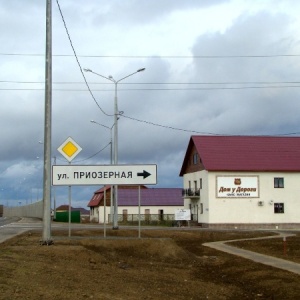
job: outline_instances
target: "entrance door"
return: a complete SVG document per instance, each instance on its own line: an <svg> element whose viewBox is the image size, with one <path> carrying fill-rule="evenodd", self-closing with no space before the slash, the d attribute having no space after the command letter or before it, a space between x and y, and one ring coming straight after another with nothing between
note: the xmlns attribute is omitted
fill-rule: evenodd
<svg viewBox="0 0 300 300"><path fill-rule="evenodd" d="M150 221L150 209L145 209L145 221L148 222Z"/></svg>
<svg viewBox="0 0 300 300"><path fill-rule="evenodd" d="M128 210L127 209L123 209L123 221L126 222L127 222L128 218Z"/></svg>
<svg viewBox="0 0 300 300"><path fill-rule="evenodd" d="M159 216L157 217L159 217L159 221L163 221L164 217L164 211L162 210L157 211L159 212Z"/></svg>

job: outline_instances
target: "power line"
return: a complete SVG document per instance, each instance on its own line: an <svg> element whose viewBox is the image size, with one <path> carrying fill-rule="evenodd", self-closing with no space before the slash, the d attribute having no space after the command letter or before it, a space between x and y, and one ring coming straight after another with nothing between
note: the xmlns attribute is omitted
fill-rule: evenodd
<svg viewBox="0 0 300 300"><path fill-rule="evenodd" d="M135 118L122 114L121 117L122 117L135 121L142 123L168 129L172 129L173 130L186 132L199 134L204 135L215 135L219 136L226 135L233 135L231 134L227 134L221 133L223 134L211 132L202 132L188 129L178 128L166 125L164 125L156 123ZM269 135L267 136L281 136L296 135L300 134L300 132L293 132L289 133L285 133ZM237 134L235 135L239 135L241 134Z"/></svg>
<svg viewBox="0 0 300 300"><path fill-rule="evenodd" d="M239 82L230 81L226 82L138 82L134 83L130 82L123 82L125 83L120 82L119 85L227 85L232 84L230 85L237 84L235 85L248 84L300 84L300 81L251 81L247 82L245 81ZM18 81L4 80L0 80L0 83L7 83L30 84L43 84L46 82L42 81ZM83 84L87 84L84 82L78 82L80 81L74 82L59 81L55 82L51 82L54 84L63 84L61 85L70 84L77 84L75 85ZM90 82L89 85L93 84L94 85L111 85L114 83L106 82Z"/></svg>
<svg viewBox="0 0 300 300"><path fill-rule="evenodd" d="M291 57L300 57L300 54L277 54L273 55L76 55L77 57L88 58L135 58L139 59L143 58L152 59L168 58L173 59L217 59L240 58L268 58ZM0 56L31 56L35 57L44 56L44 54L34 53L0 53ZM54 54L51 56L58 57L72 57L75 55L69 54Z"/></svg>
<svg viewBox="0 0 300 300"><path fill-rule="evenodd" d="M234 55L224 56L226 55L218 56L173 56L99 56L101 55L93 56L79 56L82 57L88 57L111 58L178 58L201 59L232 58L266 58L289 57L299 57L300 55L289 54L285 55L238 55L232 56ZM64 19L58 0L56 0L65 28L66 32L78 65L87 87L94 101L101 111L106 115L108 115L102 109L96 100L89 86L84 74L77 55L75 50ZM192 130L187 130L185 129L168 126L163 125L152 122L142 120L127 116L123 114L119 114L119 116L139 122L145 123L151 125L165 128L175 130L188 132L202 134L207 134L212 135L210 134L219 135L214 133L205 133ZM216 87L212 88L197 88L192 90L207 89L231 89L266 88L271 88L294 87L300 87L300 86L271 86L266 87L233 87L229 88L225 87L217 88ZM150 89L126 89L129 90L152 90ZM61 56L67 57L72 55L56 55ZM163 90L161 89L154 89L157 90ZM170 88L165 90L171 90ZM181 90L186 90L185 88ZM294 132L290 134L295 134ZM107 145L104 149L108 146ZM98 151L101 152L102 150Z"/></svg>
<svg viewBox="0 0 300 300"><path fill-rule="evenodd" d="M119 91L193 91L226 90L239 90L260 89L267 89L274 88L272 89L289 88L299 88L300 86L300 85L296 86L297 85L290 85L288 86L258 86L236 87L211 87L189 88L137 88L119 89ZM5 91L44 91L44 88L0 88L0 90ZM53 91L68 92L87 92L87 90L85 89L55 89L54 87ZM110 92L114 90L102 89L93 89L94 92ZM108 114L103 111L99 105L98 106L104 114L108 116L113 116L109 114Z"/></svg>
<svg viewBox="0 0 300 300"><path fill-rule="evenodd" d="M63 14L59 4L58 0L56 0L61 17L67 34L69 41L75 57L81 73L84 79L84 80L89 92L91 95L94 101L103 114L107 116L113 116L106 113L99 104L95 98L91 90L84 74L78 58L74 47L68 30Z"/></svg>
<svg viewBox="0 0 300 300"><path fill-rule="evenodd" d="M80 160L75 160L74 162L76 163L85 161L90 159L94 157L98 154L100 153L107 148L110 144L110 141L109 143L97 152L94 154L84 159Z"/></svg>
<svg viewBox="0 0 300 300"><path fill-rule="evenodd" d="M186 129L173 127L171 126L164 125L152 122L139 119L124 115L125 114L121 114L120 117L122 117L135 121L146 124L151 125L168 129L172 129L173 130L187 132L200 134L209 135L222 135L220 134L213 133L207 132L201 132L193 130Z"/></svg>

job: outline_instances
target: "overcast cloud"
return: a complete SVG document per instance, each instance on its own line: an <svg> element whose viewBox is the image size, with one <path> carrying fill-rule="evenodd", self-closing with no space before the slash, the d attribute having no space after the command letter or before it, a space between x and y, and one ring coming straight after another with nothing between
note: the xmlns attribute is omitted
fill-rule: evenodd
<svg viewBox="0 0 300 300"><path fill-rule="evenodd" d="M298 135L300 102L297 98L299 94L300 48L299 40L300 22L297 14L300 10L300 2L273 0L268 1L226 0L207 1L141 0L87 0L83 1L59 0L65 23L80 64L75 59L56 0L52 0L53 37L52 156L57 158L57 164L68 164L57 149L68 137L72 137L83 149L72 164L110 164L110 130L89 121L93 120L108 127L113 127L113 110L114 86L108 81L91 73L83 73L96 100L91 97L79 67L88 68L106 77L111 75L117 80L145 66L146 70L124 80L118 87L118 109L124 113L119 120L119 164L158 164L158 187L183 187L179 173L190 136L196 134L261 135ZM0 204L17 205L28 203L41 199L42 191L44 115L45 45L46 1L36 0L0 0L0 87L1 101ZM72 187L72 205L85 207L98 186L88 187ZM68 203L67 187L55 187L55 193L58 205Z"/></svg>

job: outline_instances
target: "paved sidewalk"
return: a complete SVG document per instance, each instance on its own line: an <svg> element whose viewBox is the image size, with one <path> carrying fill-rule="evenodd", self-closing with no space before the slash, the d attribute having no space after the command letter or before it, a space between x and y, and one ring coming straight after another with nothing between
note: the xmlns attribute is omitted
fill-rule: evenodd
<svg viewBox="0 0 300 300"><path fill-rule="evenodd" d="M214 249L238 256L260 263L274 267L292 272L300 275L300 264L286 260L266 255L235 247L229 245L226 243L247 240L268 239L281 238L291 236L294 234L281 233L277 236L263 237L259 238L249 239L234 240L226 241L213 242L209 243L204 243L203 246L209 247Z"/></svg>
<svg viewBox="0 0 300 300"><path fill-rule="evenodd" d="M13 226L14 224L25 223L32 223L30 224L37 223L41 223L41 221L37 219L33 218L26 218L12 217L10 218L3 218L1 219L0 228L0 243L1 243L7 240L23 233L30 230L30 228Z"/></svg>

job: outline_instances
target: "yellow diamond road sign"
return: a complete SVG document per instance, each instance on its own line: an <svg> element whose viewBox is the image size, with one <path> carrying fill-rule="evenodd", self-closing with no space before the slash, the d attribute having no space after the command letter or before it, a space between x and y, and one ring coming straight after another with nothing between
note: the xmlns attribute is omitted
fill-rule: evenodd
<svg viewBox="0 0 300 300"><path fill-rule="evenodd" d="M71 137L70 137L65 140L65 141L57 150L70 162L79 154L82 149Z"/></svg>

